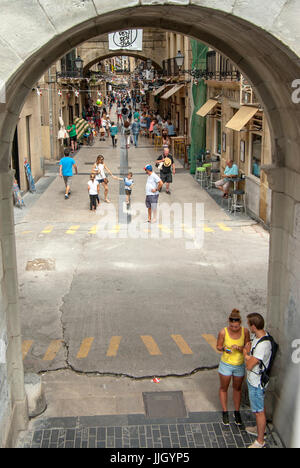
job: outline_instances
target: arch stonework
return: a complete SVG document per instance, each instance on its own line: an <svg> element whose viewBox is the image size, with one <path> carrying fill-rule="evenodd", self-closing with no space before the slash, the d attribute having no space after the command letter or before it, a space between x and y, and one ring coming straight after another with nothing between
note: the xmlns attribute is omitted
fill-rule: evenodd
<svg viewBox="0 0 300 468"><path fill-rule="evenodd" d="M0 104L0 338L6 345L6 361L0 364L1 397L0 404L0 446L13 439L17 431L26 428L27 415L22 362L13 212L11 189L13 176L9 168L10 154L16 123L26 97L39 77L54 62L74 47L94 37L117 30L139 27L153 27L185 34L206 43L231 59L250 80L262 102L271 127L273 166L266 168L273 193L272 223L271 233L267 324L280 345L280 354L277 364L277 377L274 389L276 413L275 423L285 443L291 444L291 433L297 422L296 401L299 396L299 364L292 362L292 345L296 339L300 339L300 177L300 109L297 99L292 100L293 84L300 76L300 32L299 23L300 5L297 0L273 0L265 3L258 0L66 0L62 3L54 0L14 0L1 0L0 65L0 91L5 89L5 100L1 92ZM282 390L287 371L292 390L288 397Z"/></svg>
<svg viewBox="0 0 300 468"><path fill-rule="evenodd" d="M164 33L155 29L150 29L148 28L143 31L143 46L142 51L136 51L136 52L124 50L112 51L109 48L108 35L103 35L86 42L78 47L77 51L84 63L84 71L90 69L95 64L101 60L118 55L137 57L143 60L151 59L151 60L156 68L162 68L162 62L165 58L166 50L166 38Z"/></svg>

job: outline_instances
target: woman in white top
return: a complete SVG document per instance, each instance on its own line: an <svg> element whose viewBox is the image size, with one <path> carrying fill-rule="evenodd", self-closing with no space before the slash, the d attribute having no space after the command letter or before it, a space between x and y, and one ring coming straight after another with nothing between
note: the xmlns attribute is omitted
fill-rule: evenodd
<svg viewBox="0 0 300 468"><path fill-rule="evenodd" d="M105 201L106 203L110 203L110 201L107 197L108 193L108 182L109 182L106 176L105 171L109 172L111 176L113 175L109 168L105 165L104 161L104 157L100 154L97 158L96 162L93 167L92 172L96 175L96 179L98 183L104 186L104 193ZM98 205L100 202L98 197L98 199Z"/></svg>

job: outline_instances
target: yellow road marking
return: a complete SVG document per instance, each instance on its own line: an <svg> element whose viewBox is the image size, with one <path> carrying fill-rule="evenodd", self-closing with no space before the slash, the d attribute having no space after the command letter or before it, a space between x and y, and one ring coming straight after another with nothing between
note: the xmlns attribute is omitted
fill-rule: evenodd
<svg viewBox="0 0 300 468"><path fill-rule="evenodd" d="M223 223L218 223L219 228L224 231L226 232L227 231L232 231L232 229L228 227Z"/></svg>
<svg viewBox="0 0 300 468"><path fill-rule="evenodd" d="M85 338L82 342L79 350L77 355L77 359L82 359L87 357L89 353L91 347L94 340L93 336L89 338Z"/></svg>
<svg viewBox="0 0 300 468"><path fill-rule="evenodd" d="M118 351L119 347L122 337L120 336L113 336L110 341L110 342L106 355L108 357L112 357L116 356Z"/></svg>
<svg viewBox="0 0 300 468"><path fill-rule="evenodd" d="M182 353L186 355L190 355L194 353L193 352L181 335L171 335L172 338L175 342L179 348Z"/></svg>
<svg viewBox="0 0 300 468"><path fill-rule="evenodd" d="M55 340L53 341L52 341L47 350L44 356L43 360L45 361L49 361L53 360L60 349L62 344L62 340Z"/></svg>
<svg viewBox="0 0 300 468"><path fill-rule="evenodd" d="M71 226L66 232L66 234L68 234L72 235L76 233L76 232L80 227L80 225L73 225L75 226Z"/></svg>
<svg viewBox="0 0 300 468"><path fill-rule="evenodd" d="M111 231L109 232L112 233L119 233L121 226L119 225L115 225Z"/></svg>
<svg viewBox="0 0 300 468"><path fill-rule="evenodd" d="M25 231L21 232L21 235L25 235L34 232L29 230L27 231Z"/></svg>
<svg viewBox="0 0 300 468"><path fill-rule="evenodd" d="M160 355L162 354L158 346L152 337L152 336L147 335L145 336L141 336L141 338L145 345L150 355Z"/></svg>
<svg viewBox="0 0 300 468"><path fill-rule="evenodd" d="M52 232L54 227L55 226L47 226L42 232L43 234L47 234Z"/></svg>
<svg viewBox="0 0 300 468"><path fill-rule="evenodd" d="M214 230L206 225L204 225L204 231L207 232L214 232Z"/></svg>
<svg viewBox="0 0 300 468"><path fill-rule="evenodd" d="M216 353L223 354L220 352L216 349L217 341L216 337L214 335L208 334L202 334L202 336L206 341L214 350Z"/></svg>
<svg viewBox="0 0 300 468"><path fill-rule="evenodd" d="M161 231L165 233L170 233L168 234L172 233L172 230L171 230L165 226L161 224L159 224L158 227Z"/></svg>
<svg viewBox="0 0 300 468"><path fill-rule="evenodd" d="M33 343L33 341L31 340L25 340L24 342L23 340L22 347L22 354L23 360L24 360L30 349Z"/></svg>
<svg viewBox="0 0 300 468"><path fill-rule="evenodd" d="M193 236L194 236L195 232L194 228L187 227L185 224L182 224L182 227L183 231Z"/></svg>
<svg viewBox="0 0 300 468"><path fill-rule="evenodd" d="M96 225L94 226L93 226L89 232L89 234L96 234L98 229L98 226Z"/></svg>

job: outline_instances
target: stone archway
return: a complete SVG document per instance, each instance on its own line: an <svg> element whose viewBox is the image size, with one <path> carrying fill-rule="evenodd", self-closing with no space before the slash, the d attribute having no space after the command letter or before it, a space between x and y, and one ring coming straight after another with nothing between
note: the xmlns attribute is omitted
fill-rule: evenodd
<svg viewBox="0 0 300 468"><path fill-rule="evenodd" d="M300 337L300 287L300 159L298 152L300 137L300 116L298 99L292 99L293 85L300 76L299 58L300 54L299 27L299 5L294 1L289 2L279 1L262 3L258 0L219 0L217 9L214 0L128 0L113 3L109 0L81 1L66 1L62 6L53 0L38 2L11 2L4 0L2 7L3 20L0 38L1 67L0 80L6 96L0 104L0 273L1 296L0 337L6 344L6 362L1 368L1 377L4 384L3 400L0 404L1 411L0 444L9 438L8 427L12 434L26 425L26 401L24 392L20 329L18 311L18 293L13 214L11 197L12 173L9 169L10 152L17 120L25 99L40 75L56 60L78 44L104 33L131 27L155 27L188 35L210 45L231 59L250 80L263 104L270 123L273 148L273 164L267 171L273 193L273 201L270 258L268 321L269 327L279 342L281 349L281 357L278 361L278 369L275 394L280 403L276 423L284 440L289 443L295 417L296 407L289 404L281 391L287 366L297 385L292 396L292 402L297 399L299 367L291 359L292 343ZM290 421L288 429L285 423L286 419Z"/></svg>
<svg viewBox="0 0 300 468"><path fill-rule="evenodd" d="M115 57L117 53L112 53L101 56L98 56L93 59L85 65L83 71L83 75L86 76L86 73L89 71L91 67L99 62L108 58ZM137 59L139 59L146 62L148 57L145 56L137 53L133 53L121 52L116 56L122 56L133 57ZM152 59L152 65L155 69L160 71L161 70L161 66L154 61Z"/></svg>

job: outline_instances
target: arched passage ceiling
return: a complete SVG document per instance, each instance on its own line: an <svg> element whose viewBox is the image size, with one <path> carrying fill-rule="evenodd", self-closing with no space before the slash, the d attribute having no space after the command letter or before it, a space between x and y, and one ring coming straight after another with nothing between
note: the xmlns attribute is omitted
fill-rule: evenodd
<svg viewBox="0 0 300 468"><path fill-rule="evenodd" d="M188 35L209 45L230 58L247 76L254 86L265 107L270 123L273 139L276 143L275 161L280 164L284 158L287 165L295 166L294 155L299 146L300 121L299 116L299 108L291 99L291 83L300 76L299 58L300 52L300 33L297 22L300 11L300 4L296 0L264 2L257 0L160 0L122 0L122 2L107 0L67 0L61 3L51 0L40 0L16 1L2 0L0 46L1 65L0 78L6 86L6 101L1 110L0 119L0 171L7 171L9 152L17 119L26 97L42 73L47 70L52 63L71 49L91 38L114 31L138 27L155 27ZM300 159L298 157L295 168L300 172Z"/></svg>

